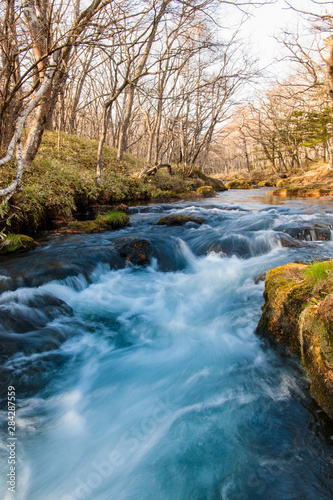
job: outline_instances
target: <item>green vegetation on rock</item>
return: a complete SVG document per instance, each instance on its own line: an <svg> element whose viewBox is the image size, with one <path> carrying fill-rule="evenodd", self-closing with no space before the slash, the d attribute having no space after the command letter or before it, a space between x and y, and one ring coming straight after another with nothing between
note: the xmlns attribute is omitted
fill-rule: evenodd
<svg viewBox="0 0 333 500"><path fill-rule="evenodd" d="M237 179L226 183L225 186L229 189L253 189L253 187L247 180L241 179Z"/></svg>
<svg viewBox="0 0 333 500"><path fill-rule="evenodd" d="M113 229L118 229L126 226L129 222L129 217L125 213L118 211L112 211L108 213L103 215L99 215L95 218L97 223L105 224Z"/></svg>
<svg viewBox="0 0 333 500"><path fill-rule="evenodd" d="M264 181L259 181L257 184L258 187L275 187L276 183L272 180L266 180Z"/></svg>
<svg viewBox="0 0 333 500"><path fill-rule="evenodd" d="M278 343L288 346L291 350L300 356L303 364L311 380L311 393L318 403L329 415L333 417L333 260L321 262L315 262L309 265L296 263L279 267L269 271L266 277L264 297L265 301L257 330L259 334L267 335Z"/></svg>
<svg viewBox="0 0 333 500"><path fill-rule="evenodd" d="M111 229L116 230L126 226L129 222L129 217L125 213L118 211L113 211L102 215L98 215L95 220L91 221L72 221L68 223L66 232L81 233L91 233L100 232Z"/></svg>
<svg viewBox="0 0 333 500"><path fill-rule="evenodd" d="M0 243L0 253L5 254L19 252L25 252L35 248L38 244L30 237L25 235L19 234L10 234L3 239Z"/></svg>
<svg viewBox="0 0 333 500"><path fill-rule="evenodd" d="M197 189L197 194L204 197L210 197L217 196L217 194L213 187L211 186L202 186Z"/></svg>

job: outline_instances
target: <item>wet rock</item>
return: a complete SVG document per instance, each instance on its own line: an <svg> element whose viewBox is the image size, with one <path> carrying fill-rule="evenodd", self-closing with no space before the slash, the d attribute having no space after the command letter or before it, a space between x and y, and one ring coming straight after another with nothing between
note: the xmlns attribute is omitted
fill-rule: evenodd
<svg viewBox="0 0 333 500"><path fill-rule="evenodd" d="M43 327L60 315L73 316L73 309L64 301L50 294L38 294L29 298L19 300L19 298L9 296L7 299L3 299L0 303L0 324L3 330L18 333L25 333Z"/></svg>
<svg viewBox="0 0 333 500"><path fill-rule="evenodd" d="M151 261L154 251L154 247L150 241L146 239L142 238L120 238L115 241L115 248L118 254L131 264L141 266L148 265Z"/></svg>
<svg viewBox="0 0 333 500"><path fill-rule="evenodd" d="M187 223L188 222L194 222L198 224L200 224L204 223L204 219L185 215L171 214L173 215L168 215L161 218L157 223L157 225L177 226L181 226Z"/></svg>
<svg viewBox="0 0 333 500"><path fill-rule="evenodd" d="M283 231L289 235L293 238L300 240L311 241L329 241L331 238L331 230L329 226L325 224L321 223L317 223L309 225L304 225L301 227L289 227L283 228Z"/></svg>
<svg viewBox="0 0 333 500"><path fill-rule="evenodd" d="M15 295L9 294L2 299L0 303L0 357L7 358L19 352L28 353L38 353L55 350L59 348L61 344L65 341L72 330L66 331L64 325L52 323L56 318L66 316L72 316L73 312L72 308L62 300L50 294L36 294L25 297L21 294Z"/></svg>
<svg viewBox="0 0 333 500"><path fill-rule="evenodd" d="M265 281L265 278L267 273L264 271L260 272L254 277L254 282L255 284L259 284L261 281Z"/></svg>
<svg viewBox="0 0 333 500"><path fill-rule="evenodd" d="M279 237L281 244L283 247L292 248L300 248L304 246L304 243L299 242L301 241L296 240L287 234L280 234Z"/></svg>

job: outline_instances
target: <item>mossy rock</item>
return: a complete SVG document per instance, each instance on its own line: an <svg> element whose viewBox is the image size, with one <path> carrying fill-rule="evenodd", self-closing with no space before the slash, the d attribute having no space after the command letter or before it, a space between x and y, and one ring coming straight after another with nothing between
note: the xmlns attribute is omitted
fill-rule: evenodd
<svg viewBox="0 0 333 500"><path fill-rule="evenodd" d="M182 226L188 222L194 222L200 224L204 223L204 219L185 215L175 214L171 214L173 215L168 215L163 217L158 221L156 225L178 226Z"/></svg>
<svg viewBox="0 0 333 500"><path fill-rule="evenodd" d="M303 364L311 381L311 393L318 403L332 418L333 416L333 261L329 260L308 265L297 263L285 265L269 271L266 277L264 297L265 302L257 329L257 333L270 337L278 344L286 346L293 352L300 356Z"/></svg>
<svg viewBox="0 0 333 500"><path fill-rule="evenodd" d="M22 252L26 252L35 248L38 244L34 239L28 236L20 234L12 234L14 235L9 235L2 240L0 244L0 254L6 254Z"/></svg>
<svg viewBox="0 0 333 500"><path fill-rule="evenodd" d="M253 187L247 180L243 179L238 179L226 183L225 186L229 189L253 189Z"/></svg>
<svg viewBox="0 0 333 500"><path fill-rule="evenodd" d="M177 200L181 199L181 194L176 193L176 192L169 190L159 190L159 192L152 197L152 200L155 201L159 202L160 201L164 202L167 201Z"/></svg>
<svg viewBox="0 0 333 500"><path fill-rule="evenodd" d="M68 223L67 227L64 231L64 232L75 233L96 233L104 231L109 229L109 227L105 224L100 223L96 221L72 221Z"/></svg>
<svg viewBox="0 0 333 500"><path fill-rule="evenodd" d="M275 187L276 185L277 184L273 181L267 180L262 181L258 182L257 186L260 187Z"/></svg>
<svg viewBox="0 0 333 500"><path fill-rule="evenodd" d="M197 194L203 197L213 197L218 195L212 186L202 186L198 188L196 192Z"/></svg>
<svg viewBox="0 0 333 500"><path fill-rule="evenodd" d="M66 232L79 233L96 233L112 229L116 230L125 227L129 223L129 219L128 215L122 212L118 211L112 211L103 215L98 215L94 221L73 221L68 223Z"/></svg>
<svg viewBox="0 0 333 500"><path fill-rule="evenodd" d="M103 215L98 215L96 218L95 222L98 223L104 224L112 228L113 229L117 229L125 227L129 222L129 218L128 215L123 212L119 211L112 211L108 213Z"/></svg>

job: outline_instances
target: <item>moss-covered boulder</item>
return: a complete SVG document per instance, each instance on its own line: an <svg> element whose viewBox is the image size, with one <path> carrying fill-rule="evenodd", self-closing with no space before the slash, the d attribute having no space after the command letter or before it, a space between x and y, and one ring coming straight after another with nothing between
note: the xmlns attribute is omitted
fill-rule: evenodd
<svg viewBox="0 0 333 500"><path fill-rule="evenodd" d="M252 189L254 188L247 180L243 179L237 179L226 183L225 186L229 189Z"/></svg>
<svg viewBox="0 0 333 500"><path fill-rule="evenodd" d="M20 234L13 234L5 237L2 241L0 239L0 254L7 254L21 252L26 252L35 248L38 244L34 239L28 236Z"/></svg>
<svg viewBox="0 0 333 500"><path fill-rule="evenodd" d="M157 223L157 225L177 226L181 226L187 223L188 222L194 222L198 224L202 224L204 221L204 219L185 215L177 214L171 214L173 215L168 215L161 218Z"/></svg>
<svg viewBox="0 0 333 500"><path fill-rule="evenodd" d="M258 187L274 187L276 186L276 182L272 180L266 180L262 181L259 181L257 184Z"/></svg>
<svg viewBox="0 0 333 500"><path fill-rule="evenodd" d="M111 229L116 230L125 227L129 223L129 219L128 215L122 212L118 211L112 211L102 215L98 215L95 220L91 221L73 221L69 222L65 231L65 232L80 233L95 233L100 232Z"/></svg>
<svg viewBox="0 0 333 500"><path fill-rule="evenodd" d="M197 194L203 197L213 197L218 195L212 186L202 186L198 188L196 192Z"/></svg>
<svg viewBox="0 0 333 500"><path fill-rule="evenodd" d="M129 222L129 218L128 215L123 212L119 211L112 211L108 213L103 215L98 215L96 218L95 222L98 223L104 224L109 227L113 229L117 229L125 227Z"/></svg>
<svg viewBox="0 0 333 500"><path fill-rule="evenodd" d="M311 392L318 404L333 418L333 261L329 260L308 265L299 263L290 264L276 268L268 272L266 277L264 294L265 302L257 329L258 333L268 336L278 344L285 345L293 352L299 355L311 381Z"/></svg>

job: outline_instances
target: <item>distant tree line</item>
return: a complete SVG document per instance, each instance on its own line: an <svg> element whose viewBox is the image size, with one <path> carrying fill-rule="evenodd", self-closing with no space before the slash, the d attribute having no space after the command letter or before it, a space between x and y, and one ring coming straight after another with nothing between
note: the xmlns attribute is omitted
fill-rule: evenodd
<svg viewBox="0 0 333 500"><path fill-rule="evenodd" d="M6 200L19 188L24 170L30 168L37 153L45 130L56 130L59 134L59 148L62 131L98 140L99 146L96 161L96 180L102 182L103 147L104 143L117 148L117 158L122 161L125 151L146 157L147 166L176 160L186 166L196 163L202 167L206 164L212 143L221 124L226 118L240 86L251 74L251 68L238 40L238 30L222 30L218 22L222 4L242 9L252 2L212 0L93 0L81 7L80 0L4 0L0 7L1 30L0 103L0 168L15 160L18 172L9 186L0 185L0 196ZM27 138L23 133L24 128L28 130Z"/></svg>

